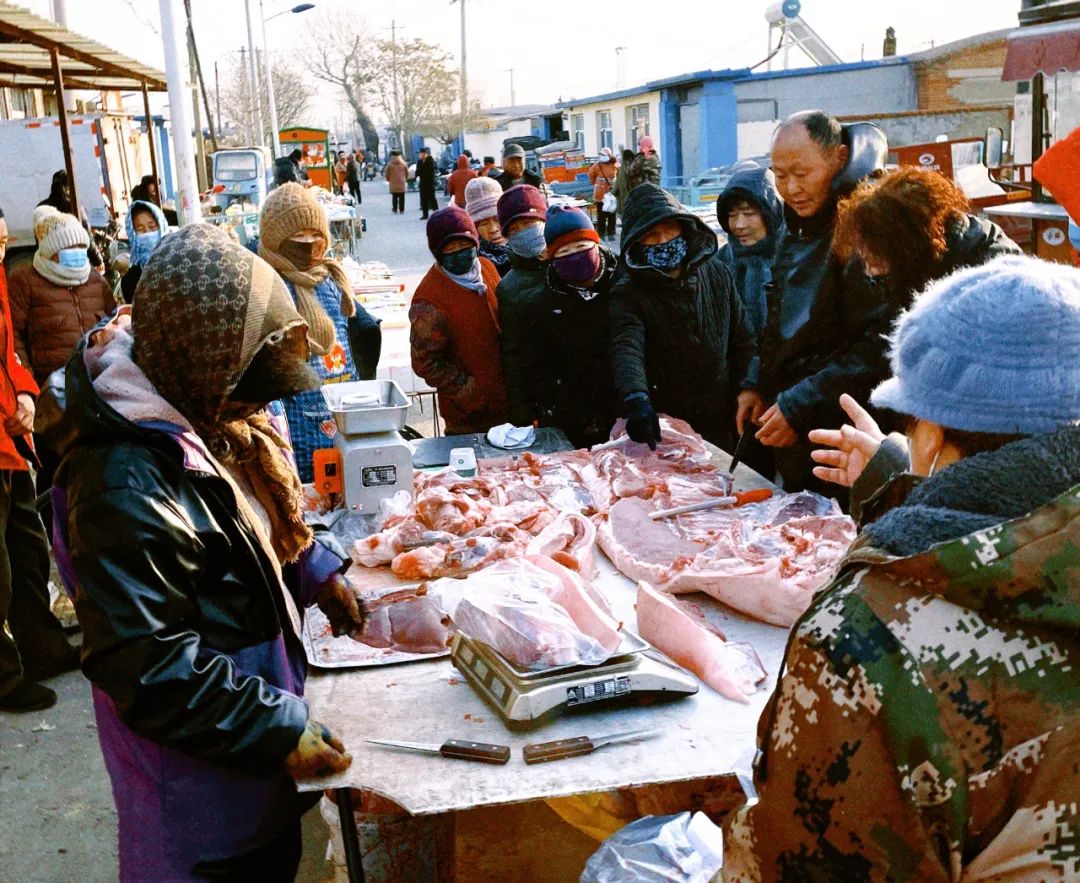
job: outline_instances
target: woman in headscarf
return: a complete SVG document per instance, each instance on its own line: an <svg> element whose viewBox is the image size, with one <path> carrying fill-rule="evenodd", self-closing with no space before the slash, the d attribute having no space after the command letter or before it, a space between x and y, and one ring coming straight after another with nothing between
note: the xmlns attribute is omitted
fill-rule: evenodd
<svg viewBox="0 0 1080 883"><path fill-rule="evenodd" d="M314 600L336 619L337 604L352 601L348 621L358 626L359 610L341 574L349 561L326 534L316 536L303 518L301 484L264 409L268 401L318 384L307 364L306 324L273 269L210 225L191 225L166 238L144 268L136 310L126 307L86 336L66 368L66 411L57 432L64 458L54 489L57 564L83 626L82 668L91 683L98 733L118 812L120 881L293 880L301 853L300 816L314 801L298 793L293 779L344 769L351 762L340 741L309 715L303 696L306 662L299 634L299 612Z"/></svg>
<svg viewBox="0 0 1080 883"><path fill-rule="evenodd" d="M133 202L125 220L126 233L130 249L129 268L121 280L121 291L125 302L131 304L144 267L163 236L168 232L168 225L162 210L152 202L138 200Z"/></svg>
<svg viewBox="0 0 1080 883"><path fill-rule="evenodd" d="M326 257L330 236L326 214L314 196L300 184L287 183L274 190L267 199L261 212L259 255L281 275L293 296L297 309L308 325L308 337L311 353L310 364L323 384L360 380L356 362L369 366L373 359L377 362L381 338L378 322L355 303L350 282L339 262ZM318 388L284 399L299 474L305 484L313 481L313 451L332 445L336 427ZM349 320L356 316L362 328L359 338L363 351L350 352Z"/></svg>

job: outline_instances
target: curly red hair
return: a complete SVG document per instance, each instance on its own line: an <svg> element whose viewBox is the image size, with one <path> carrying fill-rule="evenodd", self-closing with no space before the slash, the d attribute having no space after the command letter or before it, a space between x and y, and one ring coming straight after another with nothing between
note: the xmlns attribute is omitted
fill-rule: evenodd
<svg viewBox="0 0 1080 883"><path fill-rule="evenodd" d="M955 183L936 172L915 168L904 168L892 172L873 182L864 183L848 198L840 204L833 242L833 251L845 261L857 256L870 257L887 264L891 272L901 275L933 278L935 266L941 262L948 250L948 233L964 218L970 207L968 199Z"/></svg>

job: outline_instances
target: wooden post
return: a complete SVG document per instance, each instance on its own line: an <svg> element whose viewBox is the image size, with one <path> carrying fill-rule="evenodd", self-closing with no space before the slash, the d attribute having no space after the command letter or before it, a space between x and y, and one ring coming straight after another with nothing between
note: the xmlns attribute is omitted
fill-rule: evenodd
<svg viewBox="0 0 1080 883"><path fill-rule="evenodd" d="M150 108L147 84L143 80L142 87L142 91L145 117L146 117L152 172L155 184L155 191L157 195L156 203L160 206L161 202L161 195L160 190L161 184L159 177L156 145L155 140L155 135Z"/></svg>
<svg viewBox="0 0 1080 883"><path fill-rule="evenodd" d="M1032 120L1031 131L1032 135L1031 154L1031 161L1033 165L1042 155L1044 148L1045 89L1043 73L1039 72L1031 79L1032 113ZM1042 188L1040 183L1032 176L1032 201L1039 202L1042 198Z"/></svg>
<svg viewBox="0 0 1080 883"><path fill-rule="evenodd" d="M54 80L54 85L57 97L58 113L69 189L72 214L81 221L74 171L73 157L68 126L67 114L63 98L63 81L62 72L58 50L54 47L50 51Z"/></svg>

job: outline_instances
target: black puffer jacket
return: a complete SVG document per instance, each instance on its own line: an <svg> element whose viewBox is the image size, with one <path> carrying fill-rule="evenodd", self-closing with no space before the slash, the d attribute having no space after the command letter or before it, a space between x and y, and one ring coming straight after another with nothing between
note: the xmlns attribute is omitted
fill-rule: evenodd
<svg viewBox="0 0 1080 883"><path fill-rule="evenodd" d="M785 206L787 228L776 258L768 294L768 316L761 351L761 387L766 403L778 402L787 421L802 436L812 428L840 426L844 418L837 401L845 391L864 403L875 386L889 375L885 339L896 311L888 298L867 283L860 269L852 265L845 268L830 249L839 200L850 193L861 180L883 167L886 149L884 134L868 123L843 127L850 154L847 165L833 182L833 199L813 218L802 218Z"/></svg>
<svg viewBox="0 0 1080 883"><path fill-rule="evenodd" d="M537 416L537 404L531 395L531 387L526 378L527 365L535 361L532 355L534 348L532 321L534 304L543 294L546 276L546 263L539 259L523 258L510 253L511 270L502 279L496 290L499 323L501 331L500 342L509 409L509 420L516 425L530 425Z"/></svg>
<svg viewBox="0 0 1080 883"><path fill-rule="evenodd" d="M545 290L529 305L530 334L523 374L528 391L527 397L536 407L535 417L541 424L560 427L576 447L589 447L607 439L618 412L609 356L609 330L608 317L611 289L615 279L618 258L603 246L598 246L604 265L601 275L591 289L579 289L564 282L550 264L547 269Z"/></svg>
<svg viewBox="0 0 1080 883"><path fill-rule="evenodd" d="M653 183L643 183L631 192L624 210L620 275L613 288L611 309L612 369L620 403L631 393L648 392L656 411L686 420L706 438L725 448L733 441L735 400L741 386L752 385L748 372L756 351L753 338L728 268L718 254L717 237L701 219L685 211L675 199ZM635 244L648 229L665 220L677 220L682 227L688 244L687 272L679 279L635 262Z"/></svg>

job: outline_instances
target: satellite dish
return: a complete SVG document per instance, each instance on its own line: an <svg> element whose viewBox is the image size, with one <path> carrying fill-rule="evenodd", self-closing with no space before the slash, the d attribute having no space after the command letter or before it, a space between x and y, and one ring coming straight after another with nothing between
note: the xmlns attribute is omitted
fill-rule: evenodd
<svg viewBox="0 0 1080 883"><path fill-rule="evenodd" d="M799 16L801 9L801 5L800 0L784 0L781 9L785 17L790 18L795 18Z"/></svg>

